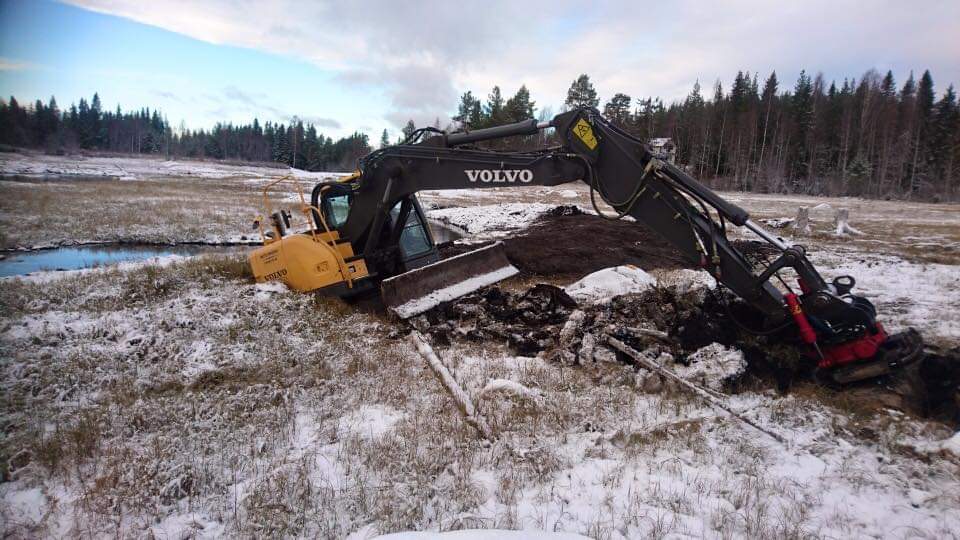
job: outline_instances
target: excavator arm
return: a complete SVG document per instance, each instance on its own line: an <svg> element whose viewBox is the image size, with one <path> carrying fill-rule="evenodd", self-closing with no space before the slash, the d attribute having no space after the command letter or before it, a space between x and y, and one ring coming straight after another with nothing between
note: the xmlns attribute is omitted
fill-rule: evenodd
<svg viewBox="0 0 960 540"><path fill-rule="evenodd" d="M560 114L548 122L529 121L460 133L425 130L415 135L433 134L418 143L414 140L372 152L360 161L360 173L344 182L319 183L313 191L311 209L317 230L333 225L340 240L345 240L370 271L369 279L382 281L384 294L404 289L424 293L424 287L403 281L442 283L445 271L435 249L414 259L397 247L412 218L424 219L414 194L426 190L472 189L511 186L552 186L580 180L588 183L595 210L610 220L629 216L662 236L695 266L706 271L760 313L765 324L757 332L792 332L824 369L839 374L833 378L840 383L881 374L917 357L922 345L915 332L889 337L875 318L875 309L867 299L850 293L856 281L850 276L840 276L828 284L812 265L801 246L787 244L752 221L747 211L730 203L679 168L654 156L642 141L606 121L595 109L579 108ZM556 129L560 145L531 152L500 151L478 148L473 143L534 134L548 128ZM728 229L741 226L753 232L779 253L774 261L757 269L729 240ZM489 272L491 267L467 258L451 262L458 277L477 271ZM350 209L343 220L332 219L333 200ZM795 293L782 274L792 268L799 291ZM598 198L613 209L614 214L603 214Z"/></svg>

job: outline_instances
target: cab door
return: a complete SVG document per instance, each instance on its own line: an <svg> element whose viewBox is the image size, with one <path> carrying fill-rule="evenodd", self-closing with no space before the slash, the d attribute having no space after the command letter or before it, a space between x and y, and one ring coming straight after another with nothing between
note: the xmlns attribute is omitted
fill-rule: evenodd
<svg viewBox="0 0 960 540"><path fill-rule="evenodd" d="M398 246L402 271L406 271L439 261L440 257L427 221L418 200L415 195L410 195L397 203L390 212L390 219L392 235L391 244Z"/></svg>

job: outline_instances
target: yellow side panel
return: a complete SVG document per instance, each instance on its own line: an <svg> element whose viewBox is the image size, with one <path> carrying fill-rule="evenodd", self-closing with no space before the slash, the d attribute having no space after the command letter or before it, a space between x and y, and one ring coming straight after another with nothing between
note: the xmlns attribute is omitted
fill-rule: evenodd
<svg viewBox="0 0 960 540"><path fill-rule="evenodd" d="M278 280L282 281L294 290L306 292L345 282L345 278L329 245L319 240L315 242L311 234L293 234L257 249L250 254L249 259L254 276L258 282ZM368 273L364 260L345 263L351 278L355 280L367 277ZM347 242L338 246L338 250L344 257L353 255L352 247ZM339 246L344 246L350 255L344 255L344 249Z"/></svg>

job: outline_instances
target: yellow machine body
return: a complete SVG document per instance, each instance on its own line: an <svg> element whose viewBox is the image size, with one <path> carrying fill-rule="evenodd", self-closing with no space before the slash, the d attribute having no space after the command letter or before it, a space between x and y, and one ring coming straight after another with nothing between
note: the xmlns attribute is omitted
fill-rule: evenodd
<svg viewBox="0 0 960 540"><path fill-rule="evenodd" d="M350 260L355 255L349 242L340 242L336 230L328 233L309 233L291 234L269 242L251 253L249 259L256 282L281 281L294 290L305 292L332 287L350 288L354 281L368 277L366 263L362 259Z"/></svg>
<svg viewBox="0 0 960 540"><path fill-rule="evenodd" d="M248 256L252 272L257 282L280 281L296 291L305 292L324 290L337 294L347 294L358 285L368 281L369 273L363 257L356 257L350 242L340 239L338 231L329 229L325 220L319 219L320 229L315 229L312 222L313 213L322 217L320 210L308 204L300 184L295 178L287 176L268 183L263 189L263 202L266 213L272 217L273 231L265 230L263 217L258 217L255 224L259 229L263 245ZM306 233L287 233L290 226L290 213L283 211L274 213L268 193L274 186L286 182L291 182L295 185L300 203L300 212L305 219Z"/></svg>

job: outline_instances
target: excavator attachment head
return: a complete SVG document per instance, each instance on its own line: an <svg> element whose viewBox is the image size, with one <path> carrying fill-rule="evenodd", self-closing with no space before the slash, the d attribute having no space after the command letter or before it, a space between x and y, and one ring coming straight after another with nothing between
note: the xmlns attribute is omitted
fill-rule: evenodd
<svg viewBox="0 0 960 540"><path fill-rule="evenodd" d="M502 241L491 245L412 270L384 280L381 284L381 291L384 304L390 312L402 319L406 319L424 312L442 303L447 302L517 274L518 270L508 261Z"/></svg>

